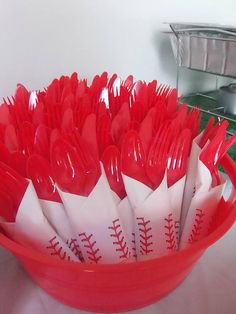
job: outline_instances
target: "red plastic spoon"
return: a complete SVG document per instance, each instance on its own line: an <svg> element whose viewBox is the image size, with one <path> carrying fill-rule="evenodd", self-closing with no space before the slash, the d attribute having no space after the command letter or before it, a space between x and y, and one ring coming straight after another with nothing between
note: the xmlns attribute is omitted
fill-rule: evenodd
<svg viewBox="0 0 236 314"><path fill-rule="evenodd" d="M77 152L74 147L62 139L58 139L53 143L51 151L51 164L55 181L58 185L63 191L79 195L85 195L84 189L85 179L85 171L84 166L80 163Z"/></svg>
<svg viewBox="0 0 236 314"><path fill-rule="evenodd" d="M56 189L54 180L52 175L52 171L49 163L46 159L41 156L37 154L32 154L29 158L27 164L27 175L32 181L38 196L41 199L58 202L61 202L61 199Z"/></svg>
<svg viewBox="0 0 236 314"><path fill-rule="evenodd" d="M128 176L133 178L145 184L146 185L150 186L150 181L147 176L145 171L146 161L145 151L144 151L142 143L140 138L137 132L133 130L129 130L131 131L128 131L124 139L122 146L121 160L122 164L122 172Z"/></svg>

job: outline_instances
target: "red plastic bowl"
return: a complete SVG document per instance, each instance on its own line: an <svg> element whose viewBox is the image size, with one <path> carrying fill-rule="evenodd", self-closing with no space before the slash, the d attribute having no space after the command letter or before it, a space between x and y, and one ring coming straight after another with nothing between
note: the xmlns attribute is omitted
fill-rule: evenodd
<svg viewBox="0 0 236 314"><path fill-rule="evenodd" d="M62 302L77 308L90 311L103 312L119 312L137 309L154 302L158 300L173 290L184 280L191 270L195 263L208 247L219 239L231 226L234 222L236 217L236 206L234 202L236 198L235 190L233 189L229 201L220 203L211 233L205 238L192 245L188 248L170 255L146 261L129 264L107 265L93 265L79 264L63 261L58 261L52 257L43 255L33 250L27 249L16 243L0 233L0 244L15 254L29 274L38 285L50 294ZM227 155L222 164L226 170L235 188L236 188L236 167L233 161Z"/></svg>

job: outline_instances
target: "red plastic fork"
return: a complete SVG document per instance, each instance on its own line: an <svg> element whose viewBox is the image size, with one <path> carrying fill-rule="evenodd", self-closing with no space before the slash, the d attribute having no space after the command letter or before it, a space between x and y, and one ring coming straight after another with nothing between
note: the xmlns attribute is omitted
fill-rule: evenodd
<svg viewBox="0 0 236 314"><path fill-rule="evenodd" d="M167 96L166 103L167 109L167 113L168 117L170 116L176 111L178 102L178 97L177 88L176 90L175 88L171 90Z"/></svg>
<svg viewBox="0 0 236 314"><path fill-rule="evenodd" d="M205 130L204 130L201 138L199 142L199 146L202 148L204 147L207 142L207 141L211 141L217 133L220 128L224 128L226 130L229 124L229 122L228 121L223 119L219 121L216 125L213 125L213 118L211 121L211 118L208 122L208 123Z"/></svg>
<svg viewBox="0 0 236 314"><path fill-rule="evenodd" d="M149 148L152 140L154 127L154 119L156 115L156 108L154 107L152 107L148 112L146 116L143 120L140 125L139 131L139 135L143 145L146 155L148 154Z"/></svg>
<svg viewBox="0 0 236 314"><path fill-rule="evenodd" d="M23 153L23 154L28 155L32 154L34 151L34 144L35 132L35 128L32 123L31 123L27 121L23 122L18 131L18 141L20 148Z"/></svg>
<svg viewBox="0 0 236 314"><path fill-rule="evenodd" d="M111 120L107 112L104 114L98 117L97 126L97 141L99 149L99 156L101 157L106 147L113 144L113 140L111 136Z"/></svg>
<svg viewBox="0 0 236 314"><path fill-rule="evenodd" d="M179 136L173 139L173 140L168 153L167 172L167 179L168 187L172 186L186 174L187 166L188 155L191 143L191 132L189 129L186 129L182 130Z"/></svg>
<svg viewBox="0 0 236 314"><path fill-rule="evenodd" d="M217 185L220 184L220 178L217 170L218 166L219 163L222 158L227 152L227 151L236 141L236 135L233 136L226 141L226 130L228 125L227 121L224 121L220 124L218 124L214 127L216 127L216 132L215 134L211 133L210 138L210 142L206 148L202 151L199 157L199 158L206 166L209 170L213 177L213 185Z"/></svg>
<svg viewBox="0 0 236 314"><path fill-rule="evenodd" d="M121 153L121 162L122 166L121 167L122 171L124 174L141 182L148 186L151 186L150 180L147 177L145 168L146 166L146 157L141 140L137 132L133 130L131 130L127 132L123 141Z"/></svg>
<svg viewBox="0 0 236 314"><path fill-rule="evenodd" d="M159 130L153 140L150 148L147 160L146 170L147 174L153 185L153 189L155 189L159 186L163 179L167 164L167 155L171 142L173 138L173 133L174 129L172 125L168 122L167 122L163 124L163 125Z"/></svg>
<svg viewBox="0 0 236 314"><path fill-rule="evenodd" d="M201 119L202 113L201 113L199 108L195 107L193 107L189 112L185 121L185 127L190 129L192 133L192 140L198 135L200 126Z"/></svg>
<svg viewBox="0 0 236 314"><path fill-rule="evenodd" d="M121 156L120 152L116 146L114 145L110 145L112 146L107 147L102 157L103 166L106 173L107 178L111 188L120 198L121 199L123 199L126 195L125 189L121 174Z"/></svg>

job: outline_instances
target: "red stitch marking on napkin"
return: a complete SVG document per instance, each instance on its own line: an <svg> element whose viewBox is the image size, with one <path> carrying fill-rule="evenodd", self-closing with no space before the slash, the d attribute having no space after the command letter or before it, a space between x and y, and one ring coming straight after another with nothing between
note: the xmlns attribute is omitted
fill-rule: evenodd
<svg viewBox="0 0 236 314"><path fill-rule="evenodd" d="M99 248L97 248L95 247L96 241L92 241L93 234L90 234L88 237L87 234L84 232L78 235L81 237L81 241L83 242L84 248L88 249L87 250L86 252L88 255L88 259L93 263L98 263L99 261L102 257L101 255L98 255L99 251L100 251Z"/></svg>
<svg viewBox="0 0 236 314"><path fill-rule="evenodd" d="M59 245L59 241L57 241L57 237L55 235L53 238L49 240L50 246L45 247L49 250L53 250L52 251L50 254L53 256L57 256L62 260L68 259L66 260L70 261L70 256L67 256L66 252L61 251L63 250L61 246Z"/></svg>
<svg viewBox="0 0 236 314"><path fill-rule="evenodd" d="M166 219L165 217L165 222L166 222L164 227L166 230L165 235L166 237L167 249L172 250L176 249L175 233L174 222L172 213L168 215Z"/></svg>
<svg viewBox="0 0 236 314"><path fill-rule="evenodd" d="M179 242L179 236L180 222L178 219L177 222L176 220L174 226L175 230L177 243Z"/></svg>
<svg viewBox="0 0 236 314"><path fill-rule="evenodd" d="M78 257L81 262L84 262L84 258L83 258L81 250L77 241L74 237L74 239L71 238L69 241L68 239L66 243L73 253Z"/></svg>
<svg viewBox="0 0 236 314"><path fill-rule="evenodd" d="M132 232L132 246L133 244L132 248L133 256L135 259L137 256L136 249L135 234L136 233Z"/></svg>
<svg viewBox="0 0 236 314"><path fill-rule="evenodd" d="M144 217L137 217L138 225L139 226L141 227L137 230L139 230L140 241L140 252L142 255L146 255L154 251L150 248L150 246L154 243L149 240L152 238L152 234L150 234L152 228L147 226L150 224L150 220L147 220L145 221Z"/></svg>
<svg viewBox="0 0 236 314"><path fill-rule="evenodd" d="M205 214L202 209L196 209L195 218L192 230L191 232L190 237L188 241L190 243L196 242L198 239L199 238L202 227L203 222L204 222L203 218Z"/></svg>
<svg viewBox="0 0 236 314"><path fill-rule="evenodd" d="M130 257L131 253L130 253L125 240L123 234L120 223L118 218L112 221L112 226L107 227L114 232L110 234L111 237L115 239L116 240L112 243L116 246L117 246L116 251L121 253L120 254L119 258L121 259L122 258L128 259Z"/></svg>

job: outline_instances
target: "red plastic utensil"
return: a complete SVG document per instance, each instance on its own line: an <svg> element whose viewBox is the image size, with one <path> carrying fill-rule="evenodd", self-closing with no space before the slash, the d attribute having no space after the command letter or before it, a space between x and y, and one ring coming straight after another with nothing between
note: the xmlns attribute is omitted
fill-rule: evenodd
<svg viewBox="0 0 236 314"><path fill-rule="evenodd" d="M27 165L27 177L31 179L32 181L38 196L41 199L58 202L61 202L61 199L56 189L54 181L52 174L52 171L49 162L44 158L37 154L33 154L28 158Z"/></svg>
<svg viewBox="0 0 236 314"><path fill-rule="evenodd" d="M191 132L189 129L186 129L182 130L178 137L174 138L169 150L168 154L167 171L167 179L168 187L172 186L186 174L188 157L190 147L191 143Z"/></svg>
<svg viewBox="0 0 236 314"><path fill-rule="evenodd" d="M222 147L223 143L224 143L226 138L226 134L227 122L225 123L223 122L220 126L208 145L201 153L199 157L200 160L204 163L211 173L213 172L221 157Z"/></svg>
<svg viewBox="0 0 236 314"><path fill-rule="evenodd" d="M178 108L174 114L173 118L174 122L177 126L177 123L182 130L183 127L185 122L186 116L187 118L188 109L187 104L183 103L178 107Z"/></svg>
<svg viewBox="0 0 236 314"><path fill-rule="evenodd" d="M84 80L79 80L78 83L76 91L76 97L77 101L84 96L84 95L86 91L86 84Z"/></svg>
<svg viewBox="0 0 236 314"><path fill-rule="evenodd" d="M102 160L105 172L111 188L120 198L121 199L123 199L126 195L125 189L123 181L121 174L121 156L120 152L116 146L112 144L112 146L107 147L102 157Z"/></svg>
<svg viewBox="0 0 236 314"><path fill-rule="evenodd" d="M92 156L94 156L95 159L99 160L99 155L97 139L96 126L96 116L93 112L86 117L86 118L82 128L82 137L83 139L86 143L89 148L90 151Z"/></svg>
<svg viewBox="0 0 236 314"><path fill-rule="evenodd" d="M28 157L28 156L19 151L15 151L10 154L9 161L7 164L19 174L24 177L26 177L26 165Z"/></svg>
<svg viewBox="0 0 236 314"><path fill-rule="evenodd" d="M107 87L109 91L111 91L113 87L113 85L117 77L117 74L113 74L111 78L109 80L107 84Z"/></svg>
<svg viewBox="0 0 236 314"><path fill-rule="evenodd" d="M46 123L46 120L44 110L44 103L42 101L38 101L36 106L32 109L32 122L34 126L38 126L38 125Z"/></svg>
<svg viewBox="0 0 236 314"><path fill-rule="evenodd" d="M148 83L147 88L148 104L149 108L153 106L155 102L156 96L157 81L155 80L151 81L153 82Z"/></svg>
<svg viewBox="0 0 236 314"><path fill-rule="evenodd" d="M10 155L9 151L4 144L0 142L0 161L2 161L2 162L7 164L9 163Z"/></svg>
<svg viewBox="0 0 236 314"><path fill-rule="evenodd" d="M70 141L76 150L78 161L80 165L80 168L83 169L83 174L85 178L84 187L84 192L86 196L89 195L92 190L97 182L101 174L100 163L99 165L99 160L96 155L92 155L90 148L83 139L79 132L75 130L72 134L68 134L69 138Z"/></svg>
<svg viewBox="0 0 236 314"><path fill-rule="evenodd" d="M112 137L117 144L119 144L120 139L124 133L126 133L129 128L131 119L130 115L130 111L128 103L123 103L119 111L115 117L114 118L111 124L111 133Z"/></svg>
<svg viewBox="0 0 236 314"><path fill-rule="evenodd" d="M98 117L97 126L97 141L99 149L99 156L101 157L106 147L113 144L114 143L112 138L111 135L111 120L108 114L107 113Z"/></svg>
<svg viewBox="0 0 236 314"><path fill-rule="evenodd" d="M50 136L50 147L52 147L52 146L56 141L57 140L60 138L61 138L61 134L59 130L56 128L52 130Z"/></svg>
<svg viewBox="0 0 236 314"><path fill-rule="evenodd" d="M78 83L78 75L75 71L74 74L73 72L70 78L70 84L72 92L75 94Z"/></svg>
<svg viewBox="0 0 236 314"><path fill-rule="evenodd" d="M133 76L131 75L129 75L125 80L123 84L126 88L130 90L131 88L132 90L133 84Z"/></svg>
<svg viewBox="0 0 236 314"><path fill-rule="evenodd" d="M80 162L76 151L74 147L62 139L58 139L52 144L51 155L51 165L53 173L53 177L55 178L55 182L57 183L61 190L71 193L79 195L85 195L84 189L85 179L85 171L84 167Z"/></svg>
<svg viewBox="0 0 236 314"><path fill-rule="evenodd" d="M0 162L0 181L6 191L11 198L13 202L15 212L18 208L25 193L26 189L28 185L28 181L15 171L4 163Z"/></svg>
<svg viewBox="0 0 236 314"><path fill-rule="evenodd" d="M62 115L61 127L62 133L64 133L72 131L74 127L74 125L73 110L71 108L67 108L64 112L63 117Z"/></svg>
<svg viewBox="0 0 236 314"><path fill-rule="evenodd" d="M50 139L51 129L46 126L42 124L40 124L37 128L35 132L34 145L34 151L39 154L43 156L47 159L49 160L50 156Z"/></svg>
<svg viewBox="0 0 236 314"><path fill-rule="evenodd" d="M9 151L17 151L18 149L18 142L16 133L15 128L12 124L10 124L6 126L5 133L4 141L5 145Z"/></svg>
<svg viewBox="0 0 236 314"><path fill-rule="evenodd" d="M144 114L144 117L147 113L149 108L148 103L148 94L147 87L146 83L141 81L137 81L134 85L133 89L132 90L133 99L135 102L139 102L142 109L141 109ZM136 118L135 116L134 118Z"/></svg>
<svg viewBox="0 0 236 314"><path fill-rule="evenodd" d="M201 113L199 108L195 107L193 107L189 112L186 119L185 120L185 127L190 129L192 133L192 140L198 135L200 126L201 119L202 113Z"/></svg>
<svg viewBox="0 0 236 314"><path fill-rule="evenodd" d="M175 88L171 90L168 95L166 100L167 112L168 117L169 117L176 111L178 102L178 96L177 89Z"/></svg>
<svg viewBox="0 0 236 314"><path fill-rule="evenodd" d="M205 165L209 170L212 175L213 179L213 186L216 185L220 184L220 177L217 170L218 166L219 163L221 159L225 154L230 146L231 145L233 145L235 139L233 137L232 141L228 142L229 146L227 145L226 147L226 141L225 143L226 135L226 131L228 124L227 120L222 122L222 123L215 126L217 130L215 134L210 136L211 140L207 147L203 150L202 151L199 157L199 158Z"/></svg>
<svg viewBox="0 0 236 314"><path fill-rule="evenodd" d="M139 133L140 138L142 142L146 155L147 155L149 150L153 135L154 127L154 119L156 115L156 108L154 107L150 109L146 116L140 124Z"/></svg>
<svg viewBox="0 0 236 314"><path fill-rule="evenodd" d="M146 168L146 172L150 180L151 180L153 189L156 189L160 184L162 182L167 165L167 155L171 142L173 139L171 129L169 123L165 123L162 128L161 127L159 131L154 138L150 148L147 160Z"/></svg>
<svg viewBox="0 0 236 314"><path fill-rule="evenodd" d="M34 144L35 132L35 128L32 123L31 123L27 121L23 122L18 131L18 141L20 148L23 153L23 154L28 155L32 154L34 151Z"/></svg>
<svg viewBox="0 0 236 314"><path fill-rule="evenodd" d="M199 147L202 148L203 148L209 138L211 132L214 126L215 120L216 119L212 116L208 121L206 126L205 129L204 129L199 142Z"/></svg>
<svg viewBox="0 0 236 314"><path fill-rule="evenodd" d="M10 114L8 105L5 103L4 103L0 105L0 124L7 125L10 123Z"/></svg>
<svg viewBox="0 0 236 314"><path fill-rule="evenodd" d="M123 145L122 143L121 160L121 166L122 172L126 175L139 181L145 184L146 185L150 186L150 181L147 176L145 168L146 164L146 157L141 140L137 132L133 130L129 130L131 131L128 131L124 138Z"/></svg>
<svg viewBox="0 0 236 314"><path fill-rule="evenodd" d="M21 104L28 109L30 93L28 91L22 84L17 84L17 88L14 96L16 102L20 103Z"/></svg>
<svg viewBox="0 0 236 314"><path fill-rule="evenodd" d="M13 201L7 192L3 190L2 184L0 182L0 223L2 219L1 219L2 217L4 221L11 222L15 222L16 212L14 209Z"/></svg>

